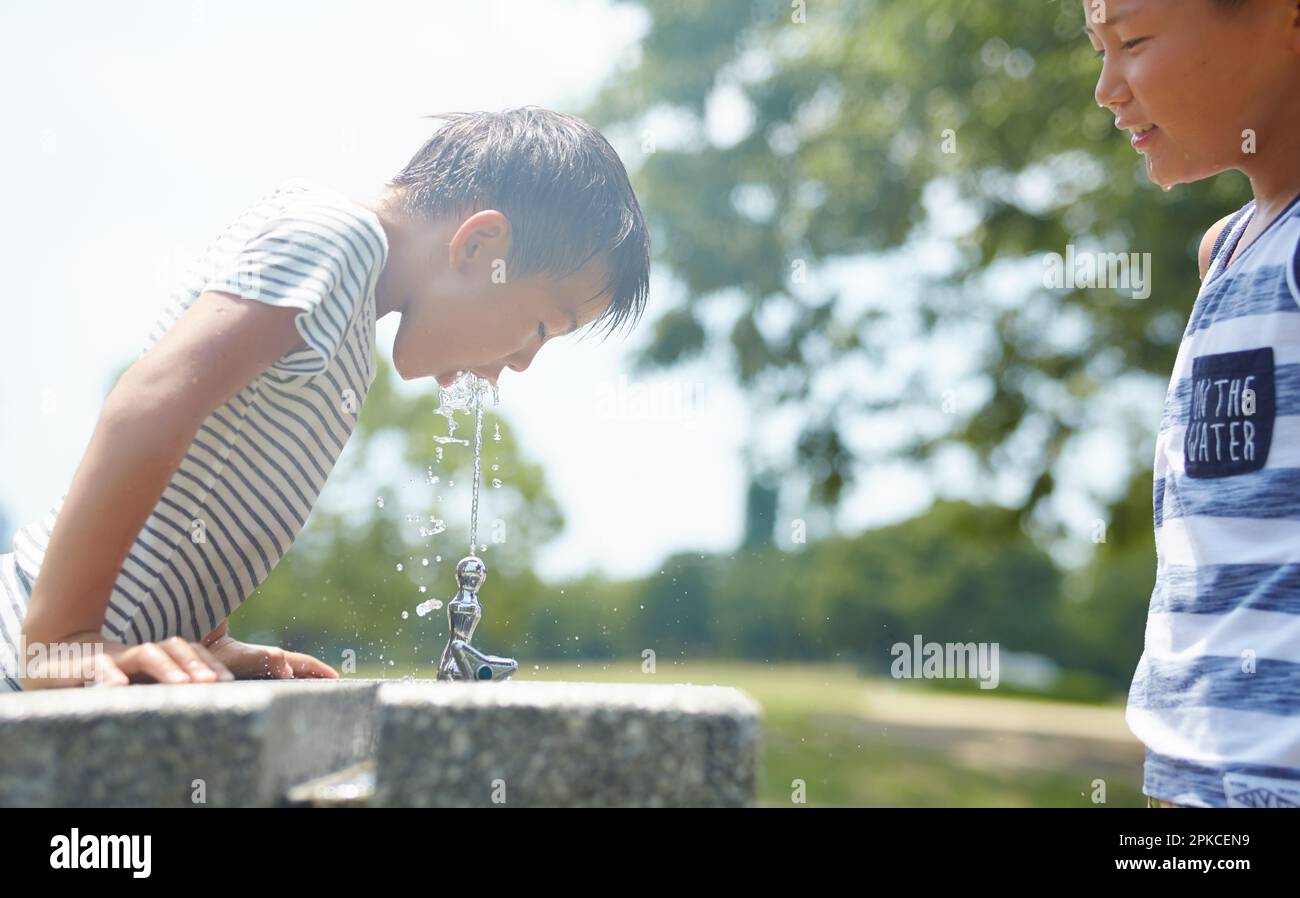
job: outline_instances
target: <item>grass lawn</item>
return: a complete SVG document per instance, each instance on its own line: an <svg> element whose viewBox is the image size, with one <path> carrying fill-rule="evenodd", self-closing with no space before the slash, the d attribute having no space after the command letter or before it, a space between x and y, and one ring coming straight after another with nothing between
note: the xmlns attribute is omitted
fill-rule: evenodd
<svg viewBox="0 0 1300 898"><path fill-rule="evenodd" d="M516 679L716 684L739 687L761 704L764 716L760 762L759 804L792 808L796 780L803 780L807 806L1067 806L1072 807L1141 806L1142 747L1124 726L1122 705L1094 705L943 692L889 679L862 678L849 666L810 664L765 664L726 661L659 664L655 674L642 673L639 664L595 662L525 665ZM398 677L418 672L394 667L364 666L356 676ZM1105 781L1105 805L1092 801L1096 780Z"/></svg>

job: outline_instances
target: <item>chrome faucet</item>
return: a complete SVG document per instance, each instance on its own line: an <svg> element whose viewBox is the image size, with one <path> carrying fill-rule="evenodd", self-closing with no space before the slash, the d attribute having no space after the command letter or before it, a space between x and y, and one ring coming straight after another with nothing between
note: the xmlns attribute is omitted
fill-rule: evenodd
<svg viewBox="0 0 1300 898"><path fill-rule="evenodd" d="M481 607L476 594L486 579L487 569L483 560L473 554L459 560L456 569L458 593L447 605L449 628L448 640L438 667L437 680L466 680L499 681L507 679L517 670L518 664L515 659L484 654L470 644L475 629L481 617Z"/></svg>

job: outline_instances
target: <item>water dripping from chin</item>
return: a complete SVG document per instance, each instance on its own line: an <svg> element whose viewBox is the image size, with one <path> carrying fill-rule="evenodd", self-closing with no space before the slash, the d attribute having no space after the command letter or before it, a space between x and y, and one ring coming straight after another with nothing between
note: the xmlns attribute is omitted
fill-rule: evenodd
<svg viewBox="0 0 1300 898"><path fill-rule="evenodd" d="M1153 163L1150 155L1144 156L1146 167L1146 172L1149 180L1164 192L1169 193L1178 181L1163 182L1156 177Z"/></svg>

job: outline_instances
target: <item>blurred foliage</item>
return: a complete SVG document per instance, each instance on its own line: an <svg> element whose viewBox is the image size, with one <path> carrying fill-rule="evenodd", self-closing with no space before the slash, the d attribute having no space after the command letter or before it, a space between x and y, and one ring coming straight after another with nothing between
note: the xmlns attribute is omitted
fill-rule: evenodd
<svg viewBox="0 0 1300 898"><path fill-rule="evenodd" d="M1159 410L1149 403L1138 421L1118 420L1102 393L1123 390L1131 375L1166 382L1198 282L1195 248L1207 227L1248 199L1246 181L1235 174L1165 193L1147 181L1140 159L1092 97L1100 66L1082 32L1082 6L1071 1L1030 4L990 0L835 0L807 5L774 0L637 0L650 22L638 51L583 114L600 127L628 134L638 196L652 224L657 261L684 285L685 302L660 315L638 362L659 369L705 354L725 355L758 416L793 408L804 415L803 436L757 469L805 473L808 503L836 506L865 464L891 457L928 461L946 447L962 447L990 475L1012 471L1023 481L1020 507L1045 536L1060 536L1060 522L1044 502L1070 474L1060 467L1074 435L1103 428L1119 430L1131 465L1147 469ZM1150 252L1152 296L1140 301L1124 290L1044 288L1043 255L1064 252L1067 244L1100 252ZM882 300L863 302L870 291L816 276L865 253L913 259L907 279L881 285ZM863 421L894 413L906 434L885 451L856 448L849 436ZM709 135L714 106L742 109L749 126L725 144ZM712 310L740 300L730 328L709 325ZM955 344L972 357L964 375L949 374ZM1150 543L1149 527L1114 531L1113 539ZM955 415L940 413L945 394L961 396ZM1093 497L1123 506L1130 496Z"/></svg>

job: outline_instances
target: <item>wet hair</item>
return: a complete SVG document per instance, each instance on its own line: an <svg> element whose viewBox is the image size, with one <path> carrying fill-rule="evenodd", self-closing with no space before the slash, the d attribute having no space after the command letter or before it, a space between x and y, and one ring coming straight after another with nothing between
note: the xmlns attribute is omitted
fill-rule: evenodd
<svg viewBox="0 0 1300 898"><path fill-rule="evenodd" d="M450 112L427 117L446 121L388 184L398 191L404 213L427 220L489 208L501 211L510 220L512 240L505 267L512 279L544 274L557 279L569 277L600 256L609 264L606 291L612 293L609 306L594 323L606 322L611 331L627 320L634 326L644 312L649 288L650 242L647 227L622 162L605 138L581 118L531 105L499 112Z"/></svg>

